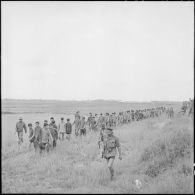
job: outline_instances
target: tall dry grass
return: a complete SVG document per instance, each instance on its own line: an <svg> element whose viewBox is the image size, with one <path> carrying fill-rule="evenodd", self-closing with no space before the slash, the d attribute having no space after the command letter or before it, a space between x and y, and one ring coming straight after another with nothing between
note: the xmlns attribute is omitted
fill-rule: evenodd
<svg viewBox="0 0 195 195"><path fill-rule="evenodd" d="M178 116L172 120L167 120L166 116L133 123L129 125L124 125L114 130L115 135L119 137L121 144L123 159L121 162L117 157L114 164L115 172L115 179L111 182L109 179L109 172L106 166L106 162L102 159L98 159L98 149L97 147L98 133L88 133L86 137L80 138L72 137L71 141L58 142L56 150L44 155L40 157L39 154L35 154L33 150L29 151L25 148L23 153L10 155L2 161L2 192L7 193L185 193L194 193L192 168L193 166L193 131L192 122L188 117ZM135 178L141 181L141 188L137 188L135 184Z"/></svg>

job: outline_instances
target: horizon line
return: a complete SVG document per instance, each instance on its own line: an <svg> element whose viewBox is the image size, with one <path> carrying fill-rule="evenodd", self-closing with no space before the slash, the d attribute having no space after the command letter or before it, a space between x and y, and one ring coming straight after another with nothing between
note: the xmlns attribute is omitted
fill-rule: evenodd
<svg viewBox="0 0 195 195"><path fill-rule="evenodd" d="M86 101L110 101L125 102L123 103L128 102L177 102L188 101L189 99L188 97L188 100L146 100L140 101L136 100L138 101L134 100L127 100L111 99L89 99L79 100L71 99L73 100L68 99L70 100L56 99L39 99L41 98L37 99L39 98L35 99L24 99L20 98L22 99L16 98L0 98L3 100L18 100L31 101L35 100L36 101L75 101L79 102Z"/></svg>

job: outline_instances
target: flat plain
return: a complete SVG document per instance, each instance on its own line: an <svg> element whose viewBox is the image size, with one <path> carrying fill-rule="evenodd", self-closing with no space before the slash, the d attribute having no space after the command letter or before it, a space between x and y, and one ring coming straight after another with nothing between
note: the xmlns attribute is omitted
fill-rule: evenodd
<svg viewBox="0 0 195 195"><path fill-rule="evenodd" d="M181 194L194 193L193 180L193 119L185 115L178 114L182 102L123 103L114 101L71 102L55 101L31 101L13 100L11 101L3 101L2 110L2 193L179 193ZM146 119L138 122L134 122L114 128L114 133L120 140L123 159L120 161L117 157L114 164L115 172L115 177L113 181L109 181L109 173L104 160L98 157L98 148L97 143L99 134L94 132L88 132L86 137L76 138L73 133L70 143L66 140L62 142L58 141L56 150L51 152L47 155L40 156L34 152L33 148L28 150L28 131L24 138L24 142L21 152L17 152L17 135L14 134L15 126L19 116L23 117L26 124L30 122L40 121L42 126L43 120L48 120L52 115L58 124L61 117L70 118L73 123L74 114L78 109L82 114L87 116L89 112L95 113L116 112L132 109L148 108L162 105L166 107L173 106L175 110L175 115L173 119L168 119L165 114L157 118ZM136 178L141 182L141 186L138 188L135 183Z"/></svg>

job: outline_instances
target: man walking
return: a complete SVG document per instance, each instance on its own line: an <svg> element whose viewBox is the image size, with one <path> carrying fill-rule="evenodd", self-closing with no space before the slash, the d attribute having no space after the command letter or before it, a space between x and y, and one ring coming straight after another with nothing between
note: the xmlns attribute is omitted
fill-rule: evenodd
<svg viewBox="0 0 195 195"><path fill-rule="evenodd" d="M193 119L194 116L194 100L192 99L193 100L190 99L189 109L188 116L192 116Z"/></svg>
<svg viewBox="0 0 195 195"><path fill-rule="evenodd" d="M85 117L82 117L82 119L80 123L80 135L83 136L81 135L86 135L86 124Z"/></svg>
<svg viewBox="0 0 195 195"><path fill-rule="evenodd" d="M70 119L67 119L67 122L65 126L66 128L66 139L70 140L71 135L72 131L72 124L70 123Z"/></svg>
<svg viewBox="0 0 195 195"><path fill-rule="evenodd" d="M20 116L19 120L20 121L16 123L16 131L18 135L18 152L20 150L21 146L21 145L23 142L23 128L26 134L27 132L26 124L24 123L22 118Z"/></svg>
<svg viewBox="0 0 195 195"><path fill-rule="evenodd" d="M81 119L80 121L80 117L79 115L76 119L75 117L75 122L74 120L73 125L75 125L75 135L78 136L79 134L80 129L80 125Z"/></svg>
<svg viewBox="0 0 195 195"><path fill-rule="evenodd" d="M103 142L104 138L104 134L105 126L106 125L102 124L100 131L98 142L99 151L101 159L102 157L103 159L104 146Z"/></svg>
<svg viewBox="0 0 195 195"><path fill-rule="evenodd" d="M57 126L55 123L55 121L53 117L51 117L50 120L51 121L49 125L49 129L51 133L53 140L53 148L55 148L57 144L58 135Z"/></svg>
<svg viewBox="0 0 195 195"><path fill-rule="evenodd" d="M39 145L40 149L40 154L42 154L42 152L46 150L48 152L49 152L50 144L54 143L53 142L53 139L51 134L49 130L49 127L47 123L44 123L44 125L42 129L41 130L41 141Z"/></svg>
<svg viewBox="0 0 195 195"><path fill-rule="evenodd" d="M35 124L34 133L35 138L34 143L35 151L36 153L39 148L39 144L41 141L41 126L40 128L38 120Z"/></svg>
<svg viewBox="0 0 195 195"><path fill-rule="evenodd" d="M90 132L92 129L92 113L89 113L89 116L87 120L87 124L88 124Z"/></svg>
<svg viewBox="0 0 195 195"><path fill-rule="evenodd" d="M103 124L104 120L102 113L101 113L98 119L97 125L98 123L98 128L101 128Z"/></svg>
<svg viewBox="0 0 195 195"><path fill-rule="evenodd" d="M61 118L61 122L59 123L58 128L59 139L63 141L64 141L64 135L66 132L64 118Z"/></svg>
<svg viewBox="0 0 195 195"><path fill-rule="evenodd" d="M98 130L97 125L95 118L96 117L92 117L91 126L92 131L95 132Z"/></svg>
<svg viewBox="0 0 195 195"><path fill-rule="evenodd" d="M33 142L33 144L35 149L34 140L35 142L35 137L34 130L31 123L28 124L29 130L29 143L30 141L29 145L29 149L31 149L31 146Z"/></svg>
<svg viewBox="0 0 195 195"><path fill-rule="evenodd" d="M103 146L104 144L103 158L105 158L107 162L108 167L110 172L110 179L113 180L114 174L113 164L116 156L117 150L118 150L119 155L119 159L122 160L121 149L120 150L120 145L118 137L114 136L113 131L113 129L109 128L108 128L104 130L105 134L105 136L103 136Z"/></svg>
<svg viewBox="0 0 195 195"><path fill-rule="evenodd" d="M109 113L106 113L105 118L105 122L106 126L109 126Z"/></svg>

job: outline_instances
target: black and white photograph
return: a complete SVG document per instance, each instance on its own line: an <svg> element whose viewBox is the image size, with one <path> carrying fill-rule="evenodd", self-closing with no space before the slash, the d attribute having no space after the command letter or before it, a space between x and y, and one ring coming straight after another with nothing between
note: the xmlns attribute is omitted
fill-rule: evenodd
<svg viewBox="0 0 195 195"><path fill-rule="evenodd" d="M1 1L1 177L1 193L6 194L129 194L194 194L194 40L194 1L19 1Z"/></svg>

